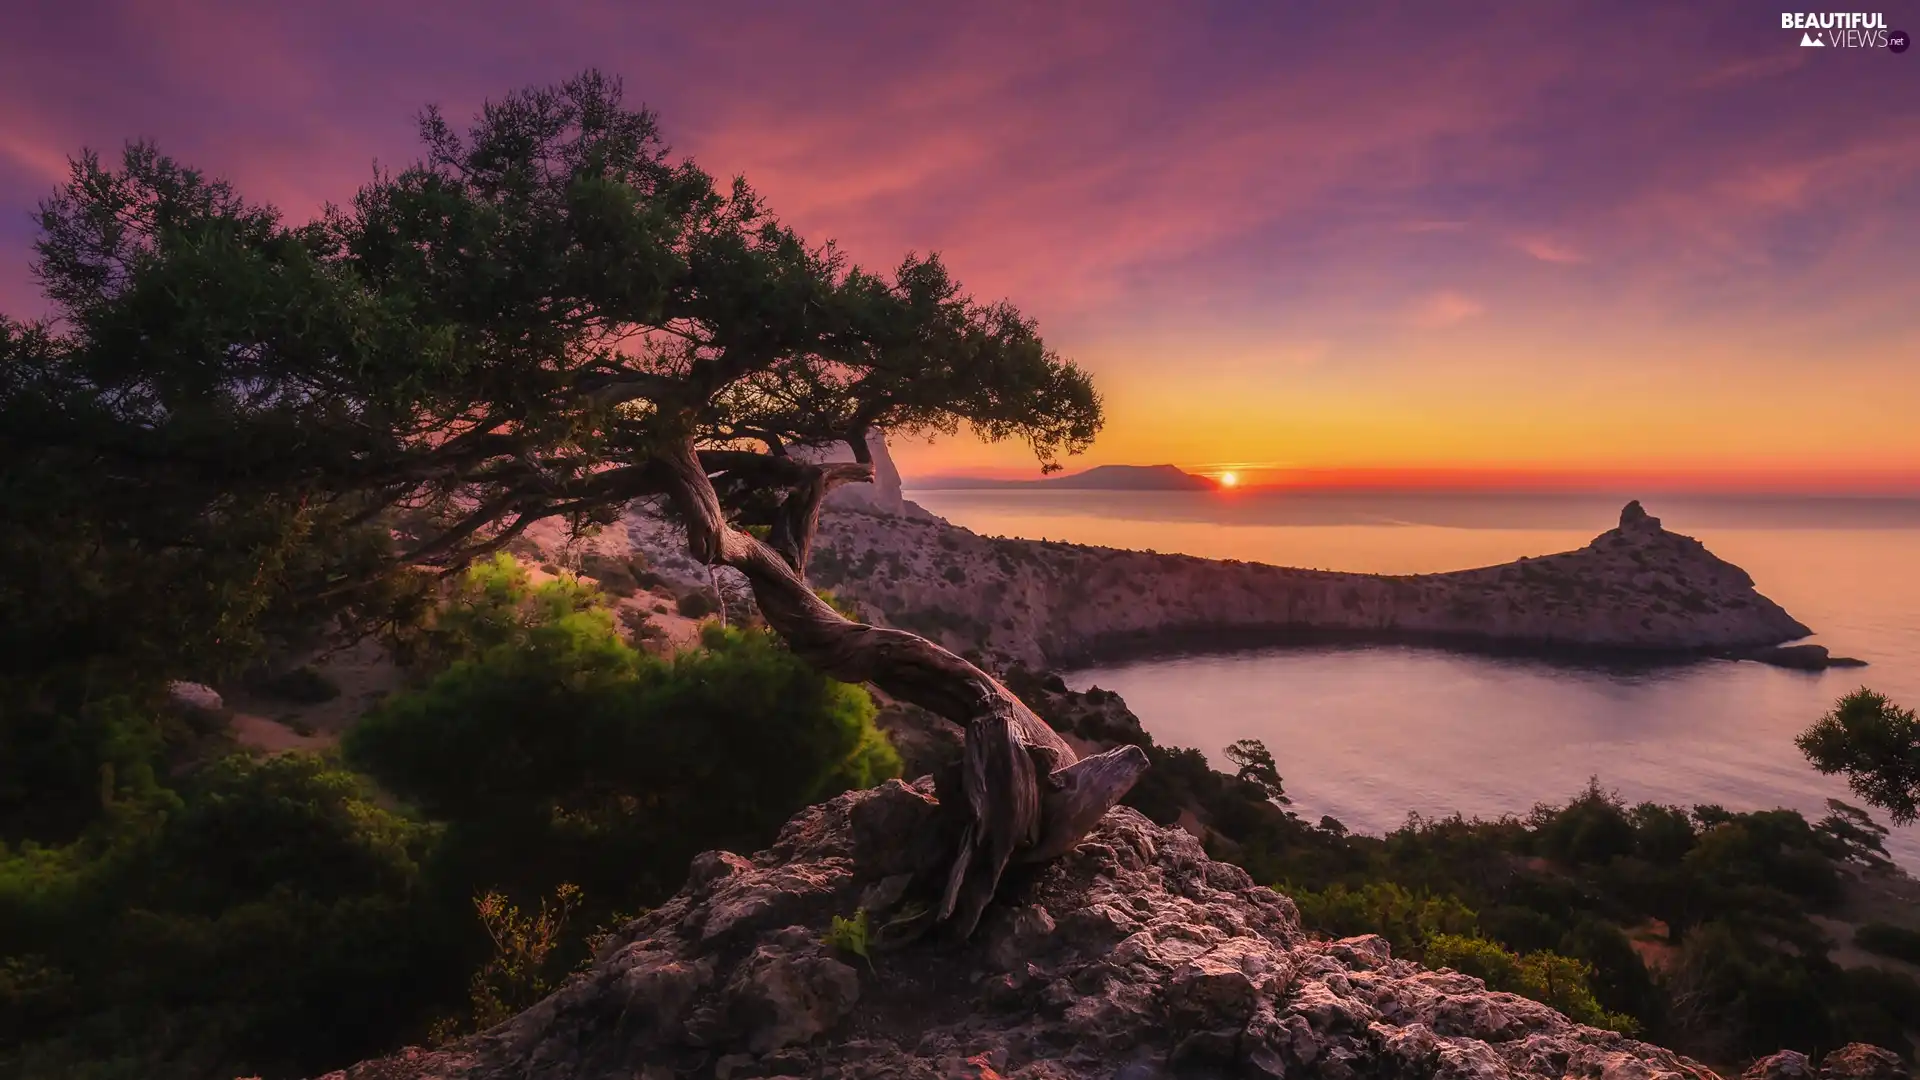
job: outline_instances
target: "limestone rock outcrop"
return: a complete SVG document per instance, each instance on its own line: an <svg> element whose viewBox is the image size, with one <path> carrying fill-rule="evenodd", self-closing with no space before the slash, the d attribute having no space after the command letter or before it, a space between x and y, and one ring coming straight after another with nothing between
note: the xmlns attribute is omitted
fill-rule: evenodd
<svg viewBox="0 0 1920 1080"><path fill-rule="evenodd" d="M827 497L826 505L831 508L850 508L876 513L930 520L934 517L917 504L904 498L901 477L892 459L883 433L876 430L868 434L867 447L874 466L874 477L871 483L846 484L836 489ZM854 460L851 450L845 443L836 443L827 447L813 450L795 448L795 455L809 460L842 462Z"/></svg>
<svg viewBox="0 0 1920 1080"><path fill-rule="evenodd" d="M847 794L800 813L770 848L751 857L714 851L698 857L680 894L617 934L587 971L535 1007L490 1031L438 1050L412 1050L330 1075L335 1080L647 1080L766 1077L919 1080L953 1077L1088 1080L1254 1077L1409 1080L1584 1077L1593 1080L1710 1080L1714 1073L1669 1051L1572 1022L1543 1004L1486 989L1477 979L1396 959L1379 937L1315 942L1302 933L1292 902L1229 864L1214 862L1185 831L1159 828L1132 810L1116 809L1070 854L1009 883L977 933L965 946L921 941L882 950L889 927L912 920L925 870L941 861L943 817L930 780Z"/></svg>

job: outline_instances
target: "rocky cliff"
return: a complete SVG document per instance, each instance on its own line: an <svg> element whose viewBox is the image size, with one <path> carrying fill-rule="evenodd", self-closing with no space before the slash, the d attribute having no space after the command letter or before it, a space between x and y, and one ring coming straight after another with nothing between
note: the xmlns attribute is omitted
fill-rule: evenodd
<svg viewBox="0 0 1920 1080"><path fill-rule="evenodd" d="M827 495L827 508L856 509L874 513L932 520L933 516L917 504L904 498L901 477L892 459L884 435L876 430L867 438L867 446L874 468L874 477L871 483L846 484ZM854 460L850 449L845 443L835 443L823 448L794 448L795 455L809 460L844 462Z"/></svg>
<svg viewBox="0 0 1920 1080"><path fill-rule="evenodd" d="M942 851L944 820L930 783L892 782L802 811L769 849L750 858L714 851L698 857L681 892L605 945L591 969L527 1012L488 1032L436 1051L412 1050L330 1075L333 1080L646 1080L765 1077L880 1078L1009 1077L1030 1080L1159 1080L1239 1077L1418 1078L1584 1077L1599 1080L1709 1079L1715 1074L1668 1051L1574 1022L1531 1000L1489 991L1476 979L1395 959L1378 937L1315 942L1302 933L1292 903L1229 864L1212 861L1185 831L1159 828L1129 809L1113 810L1073 853L1008 884L973 941L880 948L894 919L908 917Z"/></svg>
<svg viewBox="0 0 1920 1080"><path fill-rule="evenodd" d="M1666 530L1636 502L1627 506L1618 525L1578 550L1479 569L1410 577L1328 572L1046 542L982 537L943 521L847 511L826 516L810 569L812 580L893 623L1001 661L1036 667L1190 644L1245 644L1348 636L1526 647L1673 653L1731 653L1805 637L1811 631L1758 591L1745 571L1711 554L1698 540Z"/></svg>

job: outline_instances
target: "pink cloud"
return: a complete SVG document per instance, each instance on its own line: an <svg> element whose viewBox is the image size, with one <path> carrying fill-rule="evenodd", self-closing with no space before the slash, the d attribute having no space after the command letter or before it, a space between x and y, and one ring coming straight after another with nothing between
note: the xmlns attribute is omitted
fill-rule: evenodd
<svg viewBox="0 0 1920 1080"><path fill-rule="evenodd" d="M1588 262L1587 257L1568 243L1546 236L1532 235L1518 238L1514 241L1516 247L1528 255L1540 261L1557 264L1576 264Z"/></svg>
<svg viewBox="0 0 1920 1080"><path fill-rule="evenodd" d="M1480 301L1455 291L1445 290L1429 295L1414 306L1408 318L1416 326L1431 329L1451 327L1483 315L1486 309Z"/></svg>

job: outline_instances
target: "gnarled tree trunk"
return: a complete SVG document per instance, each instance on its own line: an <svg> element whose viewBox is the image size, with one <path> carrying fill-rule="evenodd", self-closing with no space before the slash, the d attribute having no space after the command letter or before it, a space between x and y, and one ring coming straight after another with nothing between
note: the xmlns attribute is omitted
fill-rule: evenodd
<svg viewBox="0 0 1920 1080"><path fill-rule="evenodd" d="M824 673L846 682L866 683L962 725L965 735L962 772L966 820L936 916L962 938L971 933L1010 861L1046 859L1065 853L1129 790L1148 763L1143 752L1130 745L1082 760L1054 731L993 677L955 654L916 634L850 621L821 599L805 581L804 568L822 498L842 482L871 480L871 463L797 465L806 474L791 485L774 534L781 551L728 524L710 477L691 439L662 456L668 494L686 525L690 552L704 563L728 565L746 575L765 620L799 656Z"/></svg>

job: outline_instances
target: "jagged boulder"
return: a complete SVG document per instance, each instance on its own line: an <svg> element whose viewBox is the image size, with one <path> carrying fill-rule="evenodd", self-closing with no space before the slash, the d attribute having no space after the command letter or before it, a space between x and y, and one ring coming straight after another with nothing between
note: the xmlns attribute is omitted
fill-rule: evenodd
<svg viewBox="0 0 1920 1080"><path fill-rule="evenodd" d="M1828 1053L1816 1068L1808 1055L1791 1050L1781 1051L1756 1060L1741 1076L1741 1080L1907 1080L1911 1075L1904 1061L1890 1050L1868 1044L1852 1043Z"/></svg>
<svg viewBox="0 0 1920 1080"><path fill-rule="evenodd" d="M715 851L698 857L680 894L623 930L586 972L537 1006L488 1032L443 1049L409 1051L333 1074L333 1079L666 1080L670 1077L1019 1078L1026 1080L1167 1080L1174 1077L1475 1078L1580 1076L1600 1080L1709 1079L1715 1074L1668 1051L1575 1023L1531 1000L1489 991L1477 979L1398 960L1378 937L1319 943L1303 935L1292 903L1231 865L1212 861L1185 831L1159 828L1133 810L1114 809L1071 854L1006 881L1000 901L965 946L922 941L881 949L895 927L914 924L927 869L939 867L950 826L928 780L844 795L798 814L769 849L750 858ZM834 918L864 910L872 948L858 956L860 935L832 932Z"/></svg>
<svg viewBox="0 0 1920 1080"><path fill-rule="evenodd" d="M1806 1054L1789 1050L1783 1050L1756 1060L1742 1073L1741 1080L1818 1080L1819 1074Z"/></svg>
<svg viewBox="0 0 1920 1080"><path fill-rule="evenodd" d="M1862 1043L1851 1043L1829 1053L1821 1061L1820 1075L1823 1080L1908 1080L1911 1074L1906 1064L1899 1056L1884 1048Z"/></svg>

